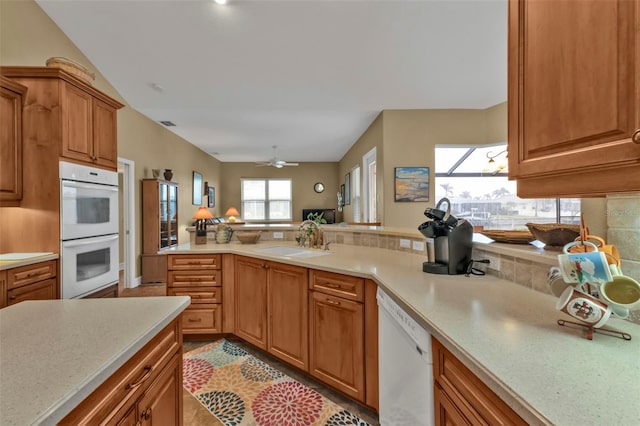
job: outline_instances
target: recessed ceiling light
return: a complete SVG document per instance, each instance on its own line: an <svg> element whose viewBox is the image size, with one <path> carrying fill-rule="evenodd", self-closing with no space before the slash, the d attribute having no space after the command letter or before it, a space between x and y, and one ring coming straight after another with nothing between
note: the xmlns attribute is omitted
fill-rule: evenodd
<svg viewBox="0 0 640 426"><path fill-rule="evenodd" d="M227 2L227 0L214 0L215 2L216 3L220 5L225 5Z"/></svg>

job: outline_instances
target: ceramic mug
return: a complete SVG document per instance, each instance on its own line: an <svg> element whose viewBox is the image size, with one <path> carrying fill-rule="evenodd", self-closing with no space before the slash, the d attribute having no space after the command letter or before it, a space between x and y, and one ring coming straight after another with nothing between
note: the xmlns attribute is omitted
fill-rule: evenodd
<svg viewBox="0 0 640 426"><path fill-rule="evenodd" d="M556 309L564 312L574 318L595 328L599 328L605 324L612 314L612 310L610 306L598 299L571 287L567 287L558 300L556 304Z"/></svg>
<svg viewBox="0 0 640 426"><path fill-rule="evenodd" d="M588 252L598 250L596 251L604 252L609 264L613 264L620 265L620 256L617 247L611 244L606 244L603 238L593 235L588 235L584 244L577 238L574 242L579 244L572 244L566 251L570 253L575 253ZM595 248L590 244L586 244L587 242L591 242L596 241Z"/></svg>
<svg viewBox="0 0 640 426"><path fill-rule="evenodd" d="M586 284L584 283L597 284L612 281L612 276L607 258L605 253L598 251L594 243L584 242L585 245L590 245L593 251L577 253L570 253L569 249L573 246L578 244L582 245L582 242L573 242L564 246L564 254L558 255L558 260L561 272L564 280L569 283Z"/></svg>
<svg viewBox="0 0 640 426"><path fill-rule="evenodd" d="M600 294L603 299L608 302L619 306L628 310L633 310L640 307L640 283L633 278L623 275L617 265L610 265L612 280L601 284L600 287Z"/></svg>

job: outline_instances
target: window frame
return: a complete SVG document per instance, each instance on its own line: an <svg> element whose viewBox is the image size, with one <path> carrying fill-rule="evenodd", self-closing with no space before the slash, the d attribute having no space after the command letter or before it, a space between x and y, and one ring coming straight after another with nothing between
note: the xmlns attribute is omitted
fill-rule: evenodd
<svg viewBox="0 0 640 426"><path fill-rule="evenodd" d="M243 221L250 222L274 222L293 221L293 202L292 198L293 186L293 178L251 178L241 178L241 201L240 203L242 207L241 216ZM244 183L248 181L258 182L263 182L265 187L265 199L245 199L245 188ZM285 181L289 183L289 199L277 198L271 199L269 195L269 182L273 181ZM245 202L257 202L263 204L265 216L263 219L246 219L245 214ZM270 219L270 202L288 202L289 206L288 213L288 218Z"/></svg>

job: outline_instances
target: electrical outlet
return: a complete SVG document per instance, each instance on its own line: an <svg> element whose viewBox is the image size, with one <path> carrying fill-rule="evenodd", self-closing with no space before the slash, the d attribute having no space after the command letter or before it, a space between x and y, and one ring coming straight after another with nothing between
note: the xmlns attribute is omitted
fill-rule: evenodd
<svg viewBox="0 0 640 426"><path fill-rule="evenodd" d="M283 239L284 237L284 236L283 232L273 232L273 238L276 239Z"/></svg>
<svg viewBox="0 0 640 426"><path fill-rule="evenodd" d="M501 264L499 256L485 256L486 259L490 261L489 265L488 263L488 268L493 270L500 271Z"/></svg>
<svg viewBox="0 0 640 426"><path fill-rule="evenodd" d="M425 250L425 243L421 241L413 241L412 246L413 250L424 252Z"/></svg>
<svg viewBox="0 0 640 426"><path fill-rule="evenodd" d="M410 240L406 239L400 239L399 242L399 247L402 248L410 248Z"/></svg>

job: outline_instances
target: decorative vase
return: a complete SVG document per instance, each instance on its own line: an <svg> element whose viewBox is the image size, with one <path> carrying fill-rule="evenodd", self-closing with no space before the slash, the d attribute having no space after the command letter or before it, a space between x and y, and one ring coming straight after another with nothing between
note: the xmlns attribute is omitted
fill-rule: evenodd
<svg viewBox="0 0 640 426"><path fill-rule="evenodd" d="M160 178L159 177L160 173L160 169L152 169L152 175L154 179Z"/></svg>
<svg viewBox="0 0 640 426"><path fill-rule="evenodd" d="M164 174L165 179L168 181L170 181L172 179L173 175L173 173L171 169L165 169Z"/></svg>

